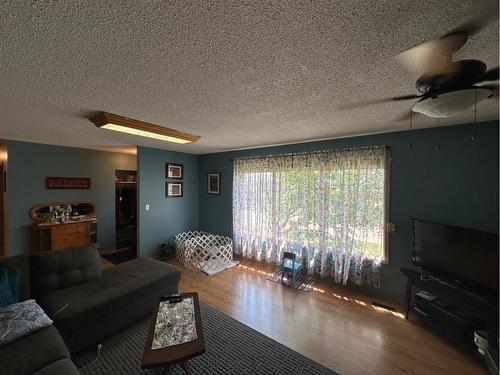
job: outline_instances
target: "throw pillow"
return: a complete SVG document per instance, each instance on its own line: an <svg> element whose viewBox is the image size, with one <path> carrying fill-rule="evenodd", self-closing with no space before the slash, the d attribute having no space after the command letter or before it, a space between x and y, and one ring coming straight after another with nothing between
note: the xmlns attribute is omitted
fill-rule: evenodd
<svg viewBox="0 0 500 375"><path fill-rule="evenodd" d="M30 271L30 254L24 254L22 255L11 256L4 258L0 258L0 267L10 268L19 272L20 273L19 292L19 300L22 301L31 298Z"/></svg>
<svg viewBox="0 0 500 375"><path fill-rule="evenodd" d="M37 304L35 300L31 299L22 302L11 304L0 309L0 320L2 323L0 326L0 347L19 338L20 338L52 324L53 322L45 313L41 307Z"/></svg>
<svg viewBox="0 0 500 375"><path fill-rule="evenodd" d="M20 292L20 273L18 270L8 267L0 266L0 270L3 270L2 269L7 271L7 277L9 284L11 292L12 298L12 303L16 303L19 302Z"/></svg>
<svg viewBox="0 0 500 375"><path fill-rule="evenodd" d="M13 303L13 299L11 290L8 277L8 272L4 269L0 269L0 307L4 307Z"/></svg>

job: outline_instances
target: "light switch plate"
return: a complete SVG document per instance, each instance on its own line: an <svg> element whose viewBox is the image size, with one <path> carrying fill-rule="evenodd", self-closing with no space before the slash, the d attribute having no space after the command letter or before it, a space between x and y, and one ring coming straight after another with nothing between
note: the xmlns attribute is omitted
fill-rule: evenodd
<svg viewBox="0 0 500 375"><path fill-rule="evenodd" d="M148 204L145 205L145 210L148 211L150 210L150 205Z"/></svg>

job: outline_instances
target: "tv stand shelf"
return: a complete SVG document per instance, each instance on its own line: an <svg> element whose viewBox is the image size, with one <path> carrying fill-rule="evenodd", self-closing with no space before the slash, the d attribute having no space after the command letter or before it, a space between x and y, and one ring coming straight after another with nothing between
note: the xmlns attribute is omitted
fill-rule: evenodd
<svg viewBox="0 0 500 375"><path fill-rule="evenodd" d="M407 287L405 300L406 312L406 319L409 319L410 312L419 316L421 320L440 333L466 350L476 352L476 347L473 341L473 330L485 330L488 334L490 346L498 347L498 299L490 296L482 296L449 281L437 277L419 269L402 266L401 271L407 278Z"/></svg>

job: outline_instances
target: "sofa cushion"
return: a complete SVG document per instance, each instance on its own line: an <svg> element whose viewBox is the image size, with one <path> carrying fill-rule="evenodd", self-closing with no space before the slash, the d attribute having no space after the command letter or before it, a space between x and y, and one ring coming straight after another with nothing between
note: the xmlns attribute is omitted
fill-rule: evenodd
<svg viewBox="0 0 500 375"><path fill-rule="evenodd" d="M47 313L54 321L72 353L98 343L104 338L131 323L150 313L154 305L162 294L176 292L178 283L180 279L180 270L175 267L151 258L141 257L104 270L102 277L90 281L84 284L56 291L42 296L38 301Z"/></svg>
<svg viewBox="0 0 500 375"><path fill-rule="evenodd" d="M16 270L20 273L19 298L19 301L25 300L31 298L30 281L30 270L29 257L26 255L19 255L5 258L0 260L0 267L4 267Z"/></svg>
<svg viewBox="0 0 500 375"><path fill-rule="evenodd" d="M1 369L0 371L2 375L10 375L31 374L60 359L69 359L70 355L68 350L64 343L62 338L54 326L48 326L28 336L23 337L0 348L0 359Z"/></svg>
<svg viewBox="0 0 500 375"><path fill-rule="evenodd" d="M71 360L67 359L61 359L46 366L40 370L35 372L34 375L79 375L80 373L75 365Z"/></svg>
<svg viewBox="0 0 500 375"><path fill-rule="evenodd" d="M32 292L35 297L58 290L85 283L102 275L101 260L97 249L92 245L87 245L65 249L67 250L42 252L32 255L31 260L31 270Z"/></svg>

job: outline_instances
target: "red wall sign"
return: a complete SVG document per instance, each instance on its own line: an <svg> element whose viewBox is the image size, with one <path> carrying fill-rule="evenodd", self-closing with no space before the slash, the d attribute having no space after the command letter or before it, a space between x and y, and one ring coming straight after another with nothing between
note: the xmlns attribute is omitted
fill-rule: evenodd
<svg viewBox="0 0 500 375"><path fill-rule="evenodd" d="M70 189L84 189L88 190L91 186L91 178L71 177L46 177L46 189L52 190L59 189L69 190Z"/></svg>

